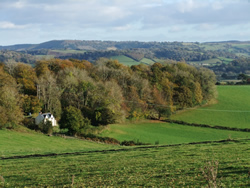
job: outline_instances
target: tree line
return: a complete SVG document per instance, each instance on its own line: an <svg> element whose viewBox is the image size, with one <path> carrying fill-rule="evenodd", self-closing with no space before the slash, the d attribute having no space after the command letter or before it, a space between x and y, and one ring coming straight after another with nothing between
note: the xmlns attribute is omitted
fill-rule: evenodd
<svg viewBox="0 0 250 188"><path fill-rule="evenodd" d="M183 62L170 61L162 64L156 63L151 66L142 64L129 67L121 64L116 60L103 59L99 59L95 65L85 60L67 59L69 60L55 59L38 61L34 67L27 64L20 63L12 64L1 64L0 69L0 127L11 127L17 124L21 124L25 114L43 112L51 112L59 120L61 128L68 128L71 134L84 131L84 127L91 125L96 126L122 122L127 118L166 118L176 111L184 108L191 107L202 104L212 99L216 96L216 91L215 84L216 80L213 72L207 69L203 68L198 69Z"/></svg>

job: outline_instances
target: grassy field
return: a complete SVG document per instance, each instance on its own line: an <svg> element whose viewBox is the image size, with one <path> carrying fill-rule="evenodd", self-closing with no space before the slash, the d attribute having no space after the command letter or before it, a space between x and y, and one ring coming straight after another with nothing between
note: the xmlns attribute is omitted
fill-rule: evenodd
<svg viewBox="0 0 250 188"><path fill-rule="evenodd" d="M190 145L183 145L166 147L142 148L128 148L123 151L112 151L85 153L73 155L42 157L38 157L18 159L8 159L6 160L0 159L0 186L11 187L106 187L200 187L204 187L208 185L203 174L204 169L213 167L213 161L218 161L218 174L216 180L217 187L250 187L248 174L250 166L249 155L249 140L241 140L243 141L206 144Z"/></svg>
<svg viewBox="0 0 250 188"><path fill-rule="evenodd" d="M122 55L120 56L112 56L111 59L117 60L121 63L128 66L137 65L141 64L140 63L126 56Z"/></svg>
<svg viewBox="0 0 250 188"><path fill-rule="evenodd" d="M103 144L71 138L52 137L30 131L26 133L7 130L0 130L0 187L123 187L204 187L208 186L203 173L206 168L213 169L213 162L218 161L218 172L217 181L218 187L250 187L249 179L250 165L249 133L187 126L155 121L145 122L130 122L118 125L111 125L102 132L102 136L114 137L121 141L126 140L133 140L152 144L151 146L131 147L120 146ZM173 116L172 119L177 119L189 122L244 128L249 128L250 116L250 86L218 86L218 103L208 106L190 110L186 110ZM211 141L215 140L228 140L221 142L213 142L205 144L187 144L191 142ZM49 156L18 158L14 156L34 155L34 154L44 154ZM61 154L53 156L47 154ZM82 152L77 154L72 152Z"/></svg>
<svg viewBox="0 0 250 188"><path fill-rule="evenodd" d="M195 142L216 140L220 140L229 138L247 138L250 134L243 132L229 131L213 129L187 126L170 123L148 123L144 122L142 123L137 123L117 124L109 125L108 129L101 133L101 136L106 136L110 137L115 138L120 141L128 140L132 140L136 142L139 141L145 143L149 143L154 144L158 142L161 144L175 144Z"/></svg>
<svg viewBox="0 0 250 188"><path fill-rule="evenodd" d="M249 125L250 119L250 86L217 86L218 92L218 100L217 104L215 104L191 110L187 110L179 113L170 117L173 119L185 121L191 123L199 123L213 125L217 125L229 127L250 128L250 123Z"/></svg>
<svg viewBox="0 0 250 188"><path fill-rule="evenodd" d="M155 62L150 59L146 58L144 58L139 62L144 64L151 65L155 63Z"/></svg>
<svg viewBox="0 0 250 188"><path fill-rule="evenodd" d="M223 62L221 60L217 58L215 58L211 59L202 61L188 61L188 63L193 64L216 64L217 62L221 62L219 63Z"/></svg>
<svg viewBox="0 0 250 188"><path fill-rule="evenodd" d="M109 149L116 148L119 146L103 144L100 144L93 142L70 138L55 137L55 136L50 137L42 134L36 133L24 133L6 130L0 130L0 157L7 157L17 155L23 155L53 153L75 152L78 151L88 151L102 149Z"/></svg>
<svg viewBox="0 0 250 188"><path fill-rule="evenodd" d="M68 49L66 50L50 50L50 52L54 52L66 54L70 53L73 54L84 53L87 51L81 50L74 50Z"/></svg>
<svg viewBox="0 0 250 188"><path fill-rule="evenodd" d="M208 59L210 60L198 61L189 61L187 62L194 65L197 64L206 64L213 65L217 63L217 62L222 63L226 63L226 64L230 63L233 59L221 57L217 57L219 58Z"/></svg>
<svg viewBox="0 0 250 188"><path fill-rule="evenodd" d="M47 60L54 58L54 55L35 55L36 59L40 60L44 60L42 59Z"/></svg>

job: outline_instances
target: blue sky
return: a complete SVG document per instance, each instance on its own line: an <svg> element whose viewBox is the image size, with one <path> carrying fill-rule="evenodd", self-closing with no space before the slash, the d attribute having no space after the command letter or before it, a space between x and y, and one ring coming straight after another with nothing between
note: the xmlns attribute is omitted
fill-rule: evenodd
<svg viewBox="0 0 250 188"><path fill-rule="evenodd" d="M237 40L246 41L250 41L250 0L0 0L0 45L3 45L39 43L51 40L69 39L76 40L106 40L129 41L188 41L195 42Z"/></svg>

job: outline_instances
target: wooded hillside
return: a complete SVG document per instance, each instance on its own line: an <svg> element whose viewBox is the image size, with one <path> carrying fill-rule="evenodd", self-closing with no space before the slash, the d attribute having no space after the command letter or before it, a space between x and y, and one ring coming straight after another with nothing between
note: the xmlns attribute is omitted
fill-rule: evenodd
<svg viewBox="0 0 250 188"><path fill-rule="evenodd" d="M29 65L20 63L16 64L2 64L0 68L0 127L10 127L16 124L20 124L23 119L23 114L43 112L51 112L61 123L61 127L67 128L66 123L69 119L68 118L74 119L77 128L73 130L72 134L82 129L86 125L90 124L95 126L108 124L122 121L126 118L164 118L168 117L177 110L202 104L214 98L216 94L215 83L216 82L214 73L208 69L202 68L198 69L183 62L174 62L162 64L156 63L151 66L143 65L144 64L129 67L121 64L117 60L100 59L95 66L88 61L82 60L82 61L73 59L69 60L53 59L38 61L34 68Z"/></svg>

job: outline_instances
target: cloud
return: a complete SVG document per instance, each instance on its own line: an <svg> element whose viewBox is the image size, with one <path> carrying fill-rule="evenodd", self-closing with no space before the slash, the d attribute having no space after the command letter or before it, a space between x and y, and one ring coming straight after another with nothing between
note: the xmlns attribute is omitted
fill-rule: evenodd
<svg viewBox="0 0 250 188"><path fill-rule="evenodd" d="M4 22L0 22L0 29L22 29L27 27L27 25L15 25L14 23L3 21Z"/></svg>
<svg viewBox="0 0 250 188"><path fill-rule="evenodd" d="M197 37L196 33L204 31L218 31L219 27L224 28L228 27L239 28L250 23L250 4L248 0L145 0L56 0L0 0L0 30L13 30L13 36L6 34L14 39L15 31L19 33L21 29L27 32L37 31L30 34L35 37L39 37L46 41L46 37L50 39L57 35L60 38L83 37L101 37L96 39L108 38L110 39L114 36L133 40L137 37L146 39L155 37L161 39L167 34L175 39L187 36L193 35ZM226 30L223 32L230 32Z"/></svg>
<svg viewBox="0 0 250 188"><path fill-rule="evenodd" d="M182 28L184 27L176 26L177 25L173 26L169 29L170 34L171 33L174 33L181 32L186 29Z"/></svg>
<svg viewBox="0 0 250 188"><path fill-rule="evenodd" d="M216 27L217 26L213 24L203 23L198 25L194 28L198 30L205 31L214 30Z"/></svg>

